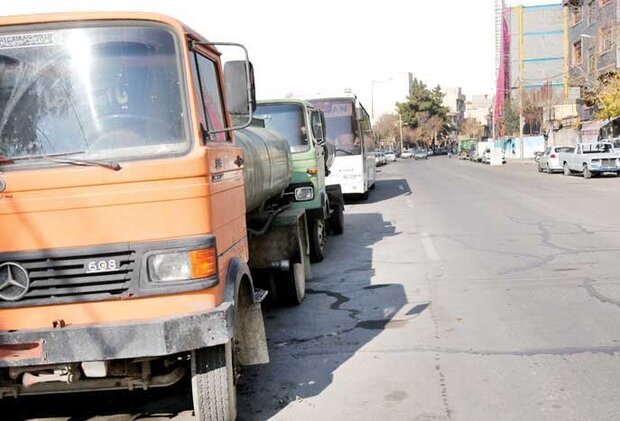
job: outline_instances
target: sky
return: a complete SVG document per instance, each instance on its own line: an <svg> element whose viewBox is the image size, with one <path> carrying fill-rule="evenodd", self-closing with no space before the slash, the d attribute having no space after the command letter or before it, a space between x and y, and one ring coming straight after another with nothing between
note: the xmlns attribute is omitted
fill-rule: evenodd
<svg viewBox="0 0 620 421"><path fill-rule="evenodd" d="M352 89L367 105L370 101L372 81L384 79L397 72L409 72L431 86L440 85L446 87L461 86L465 95L492 93L494 89L494 0L314 0L308 1L262 0L22 0L9 2L4 0L0 8L0 15L77 11L148 11L170 15L183 21L211 41L231 41L243 43L247 47L255 69L257 94L260 99L282 97L289 93L302 95L323 92L341 92L346 88ZM515 3L529 5L561 2L557 0L523 0Z"/></svg>

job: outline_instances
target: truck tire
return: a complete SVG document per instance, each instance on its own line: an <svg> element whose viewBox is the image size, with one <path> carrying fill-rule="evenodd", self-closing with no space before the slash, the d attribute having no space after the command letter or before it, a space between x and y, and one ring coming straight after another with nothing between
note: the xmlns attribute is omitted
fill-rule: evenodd
<svg viewBox="0 0 620 421"><path fill-rule="evenodd" d="M538 164L538 172L541 173L543 172L543 169L539 161Z"/></svg>
<svg viewBox="0 0 620 421"><path fill-rule="evenodd" d="M274 273L276 289L276 293L273 299L278 306L296 306L302 303L305 296L305 271L303 263L293 263L288 270Z"/></svg>
<svg viewBox="0 0 620 421"><path fill-rule="evenodd" d="M343 211L344 211L342 206L337 206L333 211L330 217L329 224L331 233L335 235L342 235L344 231L344 215Z"/></svg>
<svg viewBox="0 0 620 421"><path fill-rule="evenodd" d="M192 352L191 365L191 384L195 418L200 421L233 421L236 417L236 397L235 374L233 363L232 341L229 343L196 350Z"/></svg>
<svg viewBox="0 0 620 421"><path fill-rule="evenodd" d="M323 217L320 217L310 221L309 228L310 254L311 262L315 263L323 260L325 256L325 252L327 232L326 223Z"/></svg>
<svg viewBox="0 0 620 421"><path fill-rule="evenodd" d="M592 177L592 173L588 167L587 164L584 164L583 169L583 175L584 179L589 179Z"/></svg>
<svg viewBox="0 0 620 421"><path fill-rule="evenodd" d="M567 163L564 163L563 168L563 172L565 176L570 176L572 172L569 167Z"/></svg>

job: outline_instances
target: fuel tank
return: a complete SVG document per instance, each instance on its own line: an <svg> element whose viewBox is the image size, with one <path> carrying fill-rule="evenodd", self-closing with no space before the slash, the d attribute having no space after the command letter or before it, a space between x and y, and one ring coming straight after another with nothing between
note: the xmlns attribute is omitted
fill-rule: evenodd
<svg viewBox="0 0 620 421"><path fill-rule="evenodd" d="M279 197L290 183L292 175L292 157L288 143L285 138L276 132L259 127L250 126L235 133L236 142L244 151L244 168L246 208L248 212L259 208L269 199Z"/></svg>

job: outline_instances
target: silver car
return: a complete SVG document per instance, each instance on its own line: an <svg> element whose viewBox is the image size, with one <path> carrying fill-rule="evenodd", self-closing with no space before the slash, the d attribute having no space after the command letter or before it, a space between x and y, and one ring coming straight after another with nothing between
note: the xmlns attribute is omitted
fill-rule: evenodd
<svg viewBox="0 0 620 421"><path fill-rule="evenodd" d="M574 151L574 147L566 146L551 146L546 148L544 152L541 156L538 162L538 172L545 172L548 174L555 172L563 172L563 167L561 161L560 163L559 154L561 152L570 153Z"/></svg>

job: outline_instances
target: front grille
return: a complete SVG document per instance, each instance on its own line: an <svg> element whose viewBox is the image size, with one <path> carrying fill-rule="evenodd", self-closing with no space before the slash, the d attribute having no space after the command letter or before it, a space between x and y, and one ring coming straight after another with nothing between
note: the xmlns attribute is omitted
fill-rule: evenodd
<svg viewBox="0 0 620 421"><path fill-rule="evenodd" d="M602 159L601 164L604 167L615 167L616 165L616 159L610 158L606 159Z"/></svg>
<svg viewBox="0 0 620 421"><path fill-rule="evenodd" d="M21 255L14 259L6 260L19 264L27 271L30 278L30 286L26 295L17 302L8 302L0 300L0 307L11 307L17 304L23 306L41 304L52 304L65 302L102 300L122 297L128 293L136 263L136 252L125 248L122 250L98 250L92 253L68 254L56 251L47 255L43 252L35 256ZM113 268L101 269L96 265L100 262L105 262L109 267L113 261ZM95 265L96 271L89 271L89 265ZM0 263L6 259L3 255Z"/></svg>

